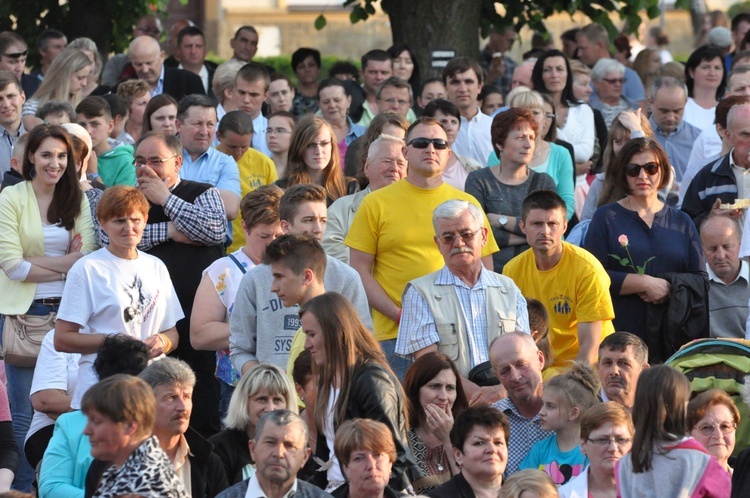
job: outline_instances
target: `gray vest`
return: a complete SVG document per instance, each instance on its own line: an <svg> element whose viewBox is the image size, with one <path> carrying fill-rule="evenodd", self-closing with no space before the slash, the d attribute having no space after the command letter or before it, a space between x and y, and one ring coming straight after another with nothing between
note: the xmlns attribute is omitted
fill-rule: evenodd
<svg viewBox="0 0 750 498"><path fill-rule="evenodd" d="M467 329L460 303L453 285L435 284L440 271L438 271L416 279L407 284L406 291L410 285L419 293L428 305L434 319L439 338L438 349L456 363L461 376L468 378L468 374L472 367L468 342ZM517 288L508 277L498 274L494 274L501 284L488 286L485 290L486 299L487 333L487 347L498 336L515 330L516 316Z"/></svg>

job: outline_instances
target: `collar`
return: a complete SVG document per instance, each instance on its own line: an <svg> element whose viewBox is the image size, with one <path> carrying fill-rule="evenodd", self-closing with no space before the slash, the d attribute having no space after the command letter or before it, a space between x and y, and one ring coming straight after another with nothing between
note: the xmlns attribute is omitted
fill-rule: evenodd
<svg viewBox="0 0 750 498"><path fill-rule="evenodd" d="M485 116L482 112L480 107L478 105L476 108L476 114L469 120L467 120L462 114L460 117L462 121L462 123L465 122L478 122Z"/></svg>
<svg viewBox="0 0 750 498"><path fill-rule="evenodd" d="M23 122L21 119L20 124L20 125L17 132L14 134L10 133L7 129L0 125L0 130L2 130L2 136L5 137L13 138L14 139L19 137L26 132L25 128L24 127Z"/></svg>
<svg viewBox="0 0 750 498"><path fill-rule="evenodd" d="M653 118L649 118L650 123L655 131L657 133L664 137L668 137L676 135L682 132L685 127L685 123L684 119L680 122L674 131L670 133L664 132L661 127L656 124Z"/></svg>
<svg viewBox="0 0 750 498"><path fill-rule="evenodd" d="M531 419L529 419L523 415L519 411L509 396L495 403L493 406L498 409L504 413L510 412L517 417L530 422L540 422L539 414L538 413Z"/></svg>
<svg viewBox="0 0 750 498"><path fill-rule="evenodd" d="M169 186L169 191L171 192L181 183L181 179L178 175L175 182L170 188Z"/></svg>
<svg viewBox="0 0 750 498"><path fill-rule="evenodd" d="M257 478L257 472L248 480L248 487L244 498L267 498L266 494L263 490ZM284 498L289 498L295 494L297 490L298 484L297 479L294 479L293 483L289 491L285 494Z"/></svg>
<svg viewBox="0 0 750 498"><path fill-rule="evenodd" d="M750 282L750 267L746 261L741 260L741 264L740 269L736 278L728 285L731 285L738 281L741 278L745 280L745 282ZM716 282L722 285L727 285L718 277L716 275L706 262L706 267L708 275L710 281Z"/></svg>
<svg viewBox="0 0 750 498"><path fill-rule="evenodd" d="M177 470L187 463L189 463L188 456L193 456L184 434L181 434L178 446L173 465Z"/></svg>
<svg viewBox="0 0 750 498"><path fill-rule="evenodd" d="M490 274L491 272L486 271L482 264L481 266L480 275L474 287L469 288L467 284L460 279L460 278L450 271L449 267L447 265L442 268L435 281L435 285L452 285L469 289L474 290L484 289L488 287L495 287L500 286L500 282Z"/></svg>
<svg viewBox="0 0 750 498"><path fill-rule="evenodd" d="M749 171L750 171L750 168L745 168L737 164L734 159L733 155L734 151L734 146L729 152L729 165L732 170L736 170L743 173Z"/></svg>
<svg viewBox="0 0 750 498"><path fill-rule="evenodd" d="M195 159L193 159L189 152L183 147L183 167L186 161L189 161L189 164L192 164L202 160L205 156L206 159L213 147L209 146L206 150Z"/></svg>

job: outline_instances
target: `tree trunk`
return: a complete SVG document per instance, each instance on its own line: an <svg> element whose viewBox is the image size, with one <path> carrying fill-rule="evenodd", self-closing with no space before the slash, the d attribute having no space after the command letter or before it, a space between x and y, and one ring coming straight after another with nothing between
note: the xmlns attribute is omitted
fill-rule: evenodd
<svg viewBox="0 0 750 498"><path fill-rule="evenodd" d="M68 28L66 32L69 41L82 36L91 38L96 44L101 54L108 54L110 50L112 31L112 25L111 20L107 12L101 5L90 0L69 0L69 12L68 19L70 20Z"/></svg>
<svg viewBox="0 0 750 498"><path fill-rule="evenodd" d="M707 12L707 8L705 0L690 0L690 12L691 22L693 29L694 36L698 36L701 32L703 28L704 22L704 17Z"/></svg>
<svg viewBox="0 0 750 498"><path fill-rule="evenodd" d="M431 69L431 52L436 49L453 49L457 56L479 57L479 29L481 6L481 0L382 0L382 8L389 15L394 44L407 44L417 55L421 79L442 74L440 69Z"/></svg>

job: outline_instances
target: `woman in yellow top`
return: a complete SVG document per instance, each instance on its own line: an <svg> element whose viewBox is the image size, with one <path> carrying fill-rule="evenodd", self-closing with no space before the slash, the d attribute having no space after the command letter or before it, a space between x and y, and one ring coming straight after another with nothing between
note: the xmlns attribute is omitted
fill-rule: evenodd
<svg viewBox="0 0 750 498"><path fill-rule="evenodd" d="M5 315L5 321L12 322L19 315L47 316L50 320L49 329L53 328L52 321L59 305L68 271L76 261L96 248L95 236L88 201L78 184L71 139L65 130L59 126L41 125L30 131L21 173L26 181L4 189L0 199L0 282L0 314ZM13 365L6 362L6 369L14 430L19 447L22 447L32 414L29 397L34 367ZM17 489L30 488L33 473L22 454L16 481Z"/></svg>

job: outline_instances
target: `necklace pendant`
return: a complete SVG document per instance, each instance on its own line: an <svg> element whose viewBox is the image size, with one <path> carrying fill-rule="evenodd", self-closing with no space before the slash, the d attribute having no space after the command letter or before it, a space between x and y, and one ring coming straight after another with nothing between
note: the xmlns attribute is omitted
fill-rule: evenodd
<svg viewBox="0 0 750 498"><path fill-rule="evenodd" d="M440 472L442 472L444 469L442 465L440 464L437 465L437 470Z"/></svg>

